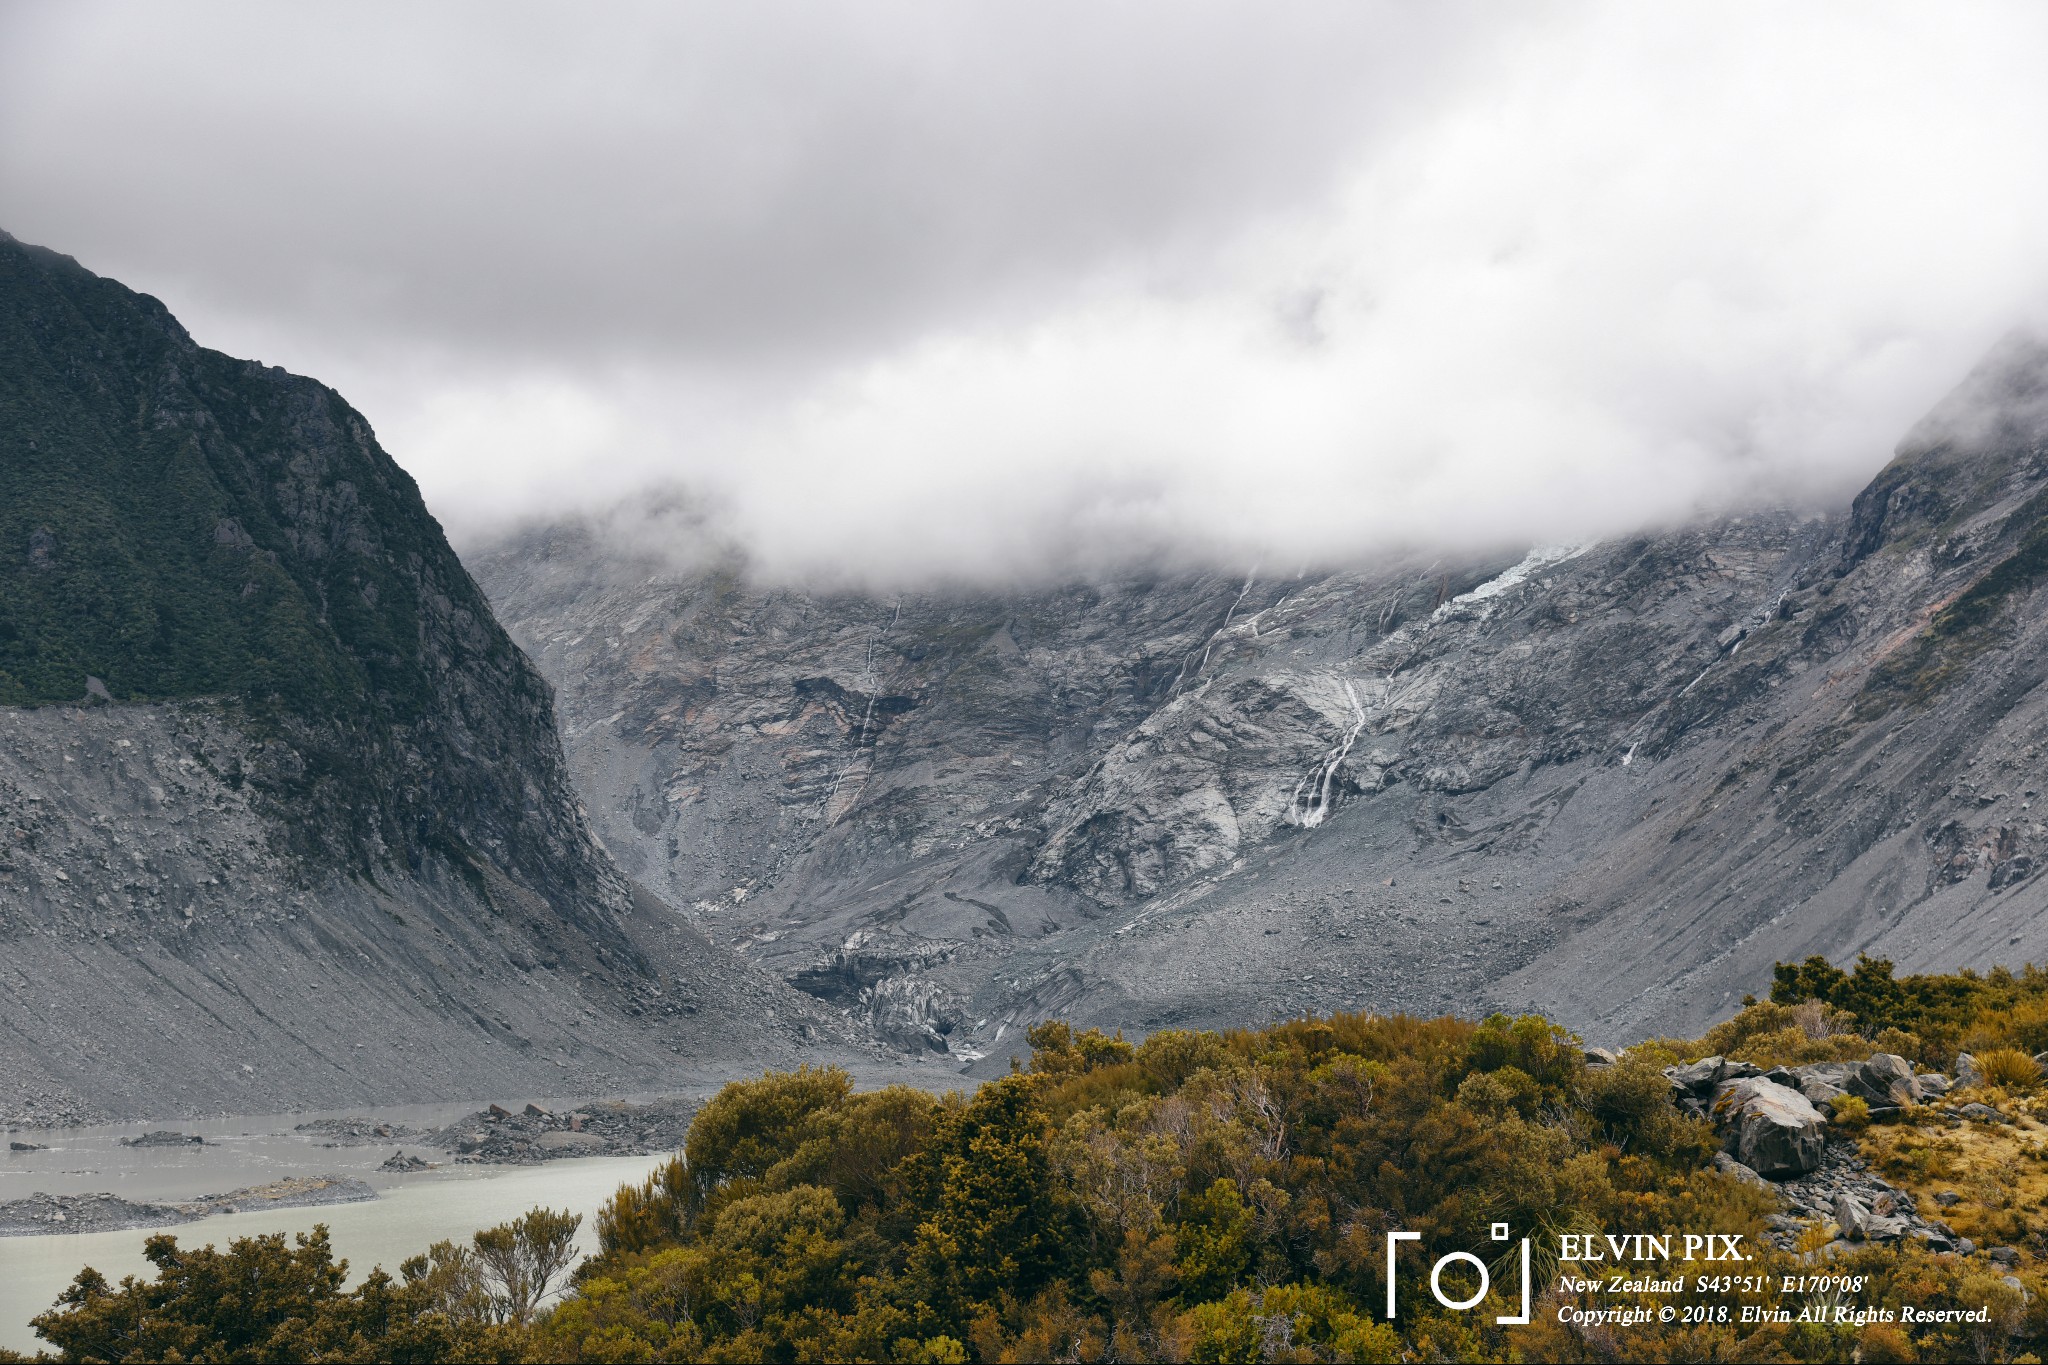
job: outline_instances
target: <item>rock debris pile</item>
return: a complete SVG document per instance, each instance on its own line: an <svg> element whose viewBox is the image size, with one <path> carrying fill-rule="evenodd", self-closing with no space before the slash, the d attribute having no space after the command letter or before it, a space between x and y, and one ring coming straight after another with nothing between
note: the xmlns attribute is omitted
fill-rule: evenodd
<svg viewBox="0 0 2048 1365"><path fill-rule="evenodd" d="M669 1097L641 1105L620 1101L593 1102L571 1111L555 1112L530 1102L518 1113L497 1104L421 1139L425 1144L454 1152L458 1163L536 1164L556 1158L595 1155L637 1155L681 1149L698 1102Z"/></svg>
<svg viewBox="0 0 2048 1365"><path fill-rule="evenodd" d="M1913 1196L1872 1172L1852 1141L1833 1139L1829 1127L1843 1099L1860 1100L1871 1120L1887 1120L1948 1094L1956 1082L1938 1073L1916 1074L1912 1062L1895 1054L1878 1053L1863 1061L1836 1061L1769 1069L1715 1055L1665 1070L1680 1110L1713 1122L1725 1145L1715 1164L1723 1172L1774 1190L1786 1210L1769 1218L1771 1241L1789 1251L1815 1228L1833 1228L1834 1237L1814 1250L1822 1259L1850 1243L1921 1240L1933 1251L1972 1254L1978 1249L1941 1220L1923 1217ZM1999 1122L2007 1121L1989 1106L1973 1103L1948 1112L1968 1118L1977 1109ZM1967 1053L1958 1058L1959 1076L1974 1079L1974 1063Z"/></svg>
<svg viewBox="0 0 2048 1365"><path fill-rule="evenodd" d="M185 1202L165 1203L135 1203L109 1193L54 1195L40 1192L0 1205L0 1236L107 1231L173 1226L214 1215L256 1210L320 1206L371 1201L377 1197L374 1189L361 1180L330 1175L315 1177L294 1177Z"/></svg>

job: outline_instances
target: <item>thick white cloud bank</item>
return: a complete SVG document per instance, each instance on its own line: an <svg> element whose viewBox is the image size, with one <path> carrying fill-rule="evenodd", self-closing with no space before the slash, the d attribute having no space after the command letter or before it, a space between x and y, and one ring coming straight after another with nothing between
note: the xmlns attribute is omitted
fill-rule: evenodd
<svg viewBox="0 0 2048 1365"><path fill-rule="evenodd" d="M1045 576L1151 554L1283 566L1415 545L1488 546L1610 533L1765 501L1816 506L1845 498L1999 333L2040 320L2048 289L2048 9L1717 5L1500 10L1121 6L684 10L590 30L560 11L381 12L378 23L314 10L251 32L222 10L163 31L161 12L8 10L0 115L1 225L163 296L206 342L319 374L358 401L458 535L684 485L769 574L878 584Z"/></svg>

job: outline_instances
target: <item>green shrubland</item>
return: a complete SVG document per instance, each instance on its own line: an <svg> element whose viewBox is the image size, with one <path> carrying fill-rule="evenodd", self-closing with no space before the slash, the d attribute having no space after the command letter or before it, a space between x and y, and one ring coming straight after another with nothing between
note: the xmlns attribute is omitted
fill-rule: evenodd
<svg viewBox="0 0 2048 1365"><path fill-rule="evenodd" d="M860 1094L838 1069L800 1069L727 1085L697 1116L683 1152L609 1201L593 1224L598 1248L545 1307L537 1269L562 1242L564 1219L541 1215L431 1252L347 1292L323 1238L238 1242L225 1253L179 1251L170 1236L150 1239L159 1280L110 1286L88 1271L38 1325L67 1359L824 1360L2014 1360L2048 1345L2048 1316L2031 1244L2012 1283L1991 1263L1902 1247L1833 1248L1825 1270L1863 1276L1861 1291L1827 1297L1827 1305L1987 1308L1986 1323L1742 1322L1742 1310L1821 1300L1778 1292L1776 1277L1813 1273L1821 1263L1764 1242L1770 1194L1713 1169L1715 1133L1674 1107L1661 1065L1709 1040L1644 1045L1611 1066L1590 1066L1573 1038L1541 1018L1435 1019L1342 1015L1229 1033L1160 1032L1140 1044L1055 1022L1031 1030L1032 1064L970 1092L937 1096L900 1086ZM1910 1022L1937 1038L1995 1026L1979 1015L1873 1012L1871 1031L1830 995L1755 1003L1711 1037L1714 1048L1870 1054L1877 1038ZM1667 1259L1630 1267L1646 1279L1734 1270L1747 1278L1682 1294L1574 1289L1560 1278L1612 1270L1560 1262L1561 1236L1736 1233L1752 1259L1735 1266ZM1495 1291L1477 1310L1453 1313L1431 1299L1428 1267L1449 1251L1475 1251L1491 1264ZM1560 1308L1649 1306L1652 1320L1626 1329L1561 1320ZM1519 1238L1530 1237L1535 1310L1527 1326L1496 1322L1516 1310ZM1420 1233L1398 1262L1399 1317L1385 1318L1387 1232ZM1996 1001L2031 975L1967 986L1961 997ZM1882 1156L1903 1174L1916 1156L1892 1125ZM1706 1321L1657 1322L1665 1303L1702 1306ZM2009 1194L1995 1214L2016 1228L2026 1212Z"/></svg>

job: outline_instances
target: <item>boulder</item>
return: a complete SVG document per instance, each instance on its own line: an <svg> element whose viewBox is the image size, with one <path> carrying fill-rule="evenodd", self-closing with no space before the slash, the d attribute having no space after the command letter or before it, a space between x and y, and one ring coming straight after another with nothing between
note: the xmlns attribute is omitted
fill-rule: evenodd
<svg viewBox="0 0 2048 1365"><path fill-rule="evenodd" d="M1842 1238L1852 1241L1891 1242L1911 1235L1932 1241L1938 1239L1943 1245L1932 1249L1949 1249L1949 1239L1932 1229L1919 1226L1909 1213L1881 1195L1876 1202L1878 1207L1868 1206L1845 1190L1835 1195L1832 1208L1833 1216Z"/></svg>
<svg viewBox="0 0 2048 1365"><path fill-rule="evenodd" d="M1866 1100L1872 1107L1902 1107L1917 1102L1913 1064L1896 1054L1879 1053L1872 1056L1845 1079L1844 1088Z"/></svg>
<svg viewBox="0 0 2048 1365"><path fill-rule="evenodd" d="M1720 1078L1721 1069L1726 1059L1717 1054L1692 1063L1665 1068L1665 1074L1676 1090L1695 1093L1711 1091Z"/></svg>
<svg viewBox="0 0 2048 1365"><path fill-rule="evenodd" d="M2018 1250L2009 1246L1991 1247L1984 1253L1988 1259L1998 1264L2006 1266L2014 1266L2018 1264L2020 1257Z"/></svg>
<svg viewBox="0 0 2048 1365"><path fill-rule="evenodd" d="M1713 1165L1716 1170L1744 1182L1767 1188L1773 1188L1768 1181L1752 1168L1740 1162L1725 1152L1715 1154Z"/></svg>
<svg viewBox="0 0 2048 1365"><path fill-rule="evenodd" d="M1840 1086L1819 1078L1803 1079L1798 1087L1801 1094L1817 1107L1825 1106L1848 1093Z"/></svg>
<svg viewBox="0 0 2048 1365"><path fill-rule="evenodd" d="M1928 1073L1916 1077L1914 1082L1917 1100L1924 1103L1945 1096L1953 1086L1948 1077L1939 1073Z"/></svg>
<svg viewBox="0 0 2048 1365"><path fill-rule="evenodd" d="M2010 1120L1996 1109L1978 1102L1973 1102L1964 1105L1957 1111L1961 1118L1982 1122L2001 1124L2009 1124Z"/></svg>
<svg viewBox="0 0 2048 1365"><path fill-rule="evenodd" d="M1615 1065L1618 1060L1616 1054L1606 1048L1591 1047L1584 1049L1584 1061L1587 1066L1591 1067Z"/></svg>
<svg viewBox="0 0 2048 1365"><path fill-rule="evenodd" d="M529 1102L525 1107L523 1112L526 1117L545 1118L550 1116L550 1111L533 1103Z"/></svg>
<svg viewBox="0 0 2048 1365"><path fill-rule="evenodd" d="M1960 1089L1983 1084L1983 1075L1973 1055L1963 1051L1957 1055L1954 1071L1955 1087Z"/></svg>
<svg viewBox="0 0 2048 1365"><path fill-rule="evenodd" d="M1823 1106L1846 1092L1844 1085L1846 1077L1861 1064L1848 1062L1823 1062L1804 1065L1788 1069L1795 1080L1787 1084L1798 1090L1814 1105Z"/></svg>
<svg viewBox="0 0 2048 1365"><path fill-rule="evenodd" d="M11 1139L8 1145L10 1151L23 1152L46 1150L45 1145L28 1142L24 1142Z"/></svg>
<svg viewBox="0 0 2048 1365"><path fill-rule="evenodd" d="M1833 1218L1842 1238L1853 1241L1865 1240L1865 1227L1871 1216L1867 1208L1858 1200L1846 1192L1836 1193L1832 1207Z"/></svg>
<svg viewBox="0 0 2048 1365"><path fill-rule="evenodd" d="M1717 1087L1711 1109L1713 1120L1722 1133L1727 1153L1765 1178L1780 1179L1804 1174L1818 1167L1825 1147L1825 1119L1800 1092L1755 1076L1724 1081Z"/></svg>
<svg viewBox="0 0 2048 1365"><path fill-rule="evenodd" d="M123 1137L119 1140L123 1146L144 1147L203 1145L205 1140L199 1135L182 1133L168 1130L154 1130L133 1138Z"/></svg>

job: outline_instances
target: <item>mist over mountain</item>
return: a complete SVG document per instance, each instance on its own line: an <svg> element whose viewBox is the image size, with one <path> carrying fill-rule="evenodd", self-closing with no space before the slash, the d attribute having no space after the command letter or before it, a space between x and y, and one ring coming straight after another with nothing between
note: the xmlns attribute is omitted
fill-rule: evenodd
<svg viewBox="0 0 2048 1365"><path fill-rule="evenodd" d="M524 519L685 488L768 579L813 588L1041 585L1161 560L1281 574L1413 549L1466 553L1618 535L1761 507L1838 507L1867 480L1871 463L2001 334L2042 311L2048 202L2042 12L2031 6L1602 7L1039 5L817 13L774 5L609 8L593 16L502 4L380 14L310 4L251 14L134 6L0 7L0 163L15 231L58 243L158 296L219 344L336 382L366 414L462 545Z"/></svg>
<svg viewBox="0 0 2048 1365"><path fill-rule="evenodd" d="M1773 961L1873 952L1915 970L2040 960L2048 947L2033 769L2048 736L2038 594L2048 513L2048 346L2017 334L1994 349L1850 503L1825 512L1767 511L1641 534L1468 557L1407 554L1344 570L1110 573L1044 590L824 593L759 583L713 545L688 569L573 521L529 530L469 559L502 617L558 688L570 768L604 840L633 875L802 989L852 1010L901 1043L1000 1068L1024 1026L1047 1015L1139 1031L1343 1009L1471 1012L1491 1004L1538 1009L1600 1041L1697 1031L1767 984Z"/></svg>

